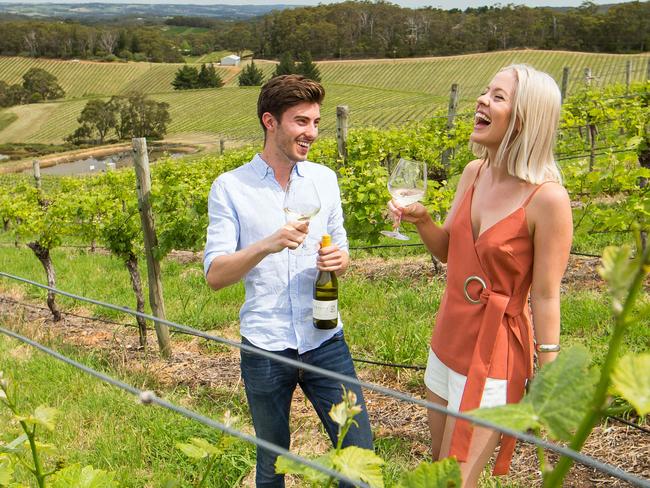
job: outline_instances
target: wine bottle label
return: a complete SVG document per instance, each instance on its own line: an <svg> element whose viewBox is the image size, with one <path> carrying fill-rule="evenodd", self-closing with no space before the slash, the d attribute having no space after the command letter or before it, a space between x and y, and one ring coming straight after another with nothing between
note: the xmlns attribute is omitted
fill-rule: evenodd
<svg viewBox="0 0 650 488"><path fill-rule="evenodd" d="M334 320L338 318L338 300L324 301L313 299L313 318L316 320Z"/></svg>

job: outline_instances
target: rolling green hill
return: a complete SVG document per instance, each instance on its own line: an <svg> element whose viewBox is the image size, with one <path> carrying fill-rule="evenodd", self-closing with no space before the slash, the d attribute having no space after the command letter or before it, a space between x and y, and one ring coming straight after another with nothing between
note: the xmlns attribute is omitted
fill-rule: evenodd
<svg viewBox="0 0 650 488"><path fill-rule="evenodd" d="M459 83L462 109L471 105L482 88L499 68L511 63L524 62L549 72L560 83L564 66L571 69L569 92L574 91L584 82L584 68L591 67L594 85L624 82L626 62L631 62L632 80L646 79L650 54L622 55L523 50L434 58L386 60L331 61L318 63L327 94L323 112L323 133L333 133L335 105L349 105L351 126L385 126L422 118L446 107L449 90L452 83ZM66 92L66 99L56 102L12 107L4 110L4 120L16 119L0 131L0 142L31 142L58 143L77 126L76 119L88 98L126 93L132 90L143 90L157 100L169 103L172 119L168 135L192 140L195 135L258 140L262 137L255 114L255 104L259 88L241 88L237 86L238 68L217 68L226 83L225 88L177 92L173 90L170 84L179 65L146 63L99 63L19 58L0 58L0 80L16 84L27 69L34 66L43 68L55 75ZM258 65L268 78L274 69L274 63L260 61Z"/></svg>

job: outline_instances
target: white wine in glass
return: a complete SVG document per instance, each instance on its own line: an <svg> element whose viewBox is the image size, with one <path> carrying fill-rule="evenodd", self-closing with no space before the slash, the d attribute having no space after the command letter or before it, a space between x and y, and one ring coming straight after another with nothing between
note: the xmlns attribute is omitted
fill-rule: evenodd
<svg viewBox="0 0 650 488"><path fill-rule="evenodd" d="M293 176L289 182L285 194L283 205L283 209L287 217L287 221L292 221L307 222L320 211L321 203L315 184L311 179L304 177ZM317 245L311 246L303 242L297 249L291 252L300 255L305 255L314 254L317 250Z"/></svg>
<svg viewBox="0 0 650 488"><path fill-rule="evenodd" d="M405 207L423 199L426 191L427 175L427 170L426 163L422 162L400 159L390 176L388 182L388 189L395 202L401 207ZM380 231L383 235L401 240L409 240L409 237L401 233L399 228L400 220L396 218L395 223L395 227L393 231Z"/></svg>

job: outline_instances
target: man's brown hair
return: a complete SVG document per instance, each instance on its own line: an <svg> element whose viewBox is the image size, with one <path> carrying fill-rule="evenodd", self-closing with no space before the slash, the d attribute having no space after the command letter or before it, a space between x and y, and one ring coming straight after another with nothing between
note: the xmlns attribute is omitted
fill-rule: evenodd
<svg viewBox="0 0 650 488"><path fill-rule="evenodd" d="M300 75L290 74L292 75L283 75L274 77L264 84L259 95L257 107L258 117L264 131L266 133L266 128L262 120L263 114L267 112L271 114L279 121L285 111L291 107L304 102L322 104L325 94L324 89L320 83L306 78Z"/></svg>

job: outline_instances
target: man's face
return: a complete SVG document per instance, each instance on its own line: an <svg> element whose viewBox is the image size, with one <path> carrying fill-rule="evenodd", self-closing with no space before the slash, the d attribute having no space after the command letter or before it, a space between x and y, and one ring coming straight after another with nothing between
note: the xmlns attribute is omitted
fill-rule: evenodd
<svg viewBox="0 0 650 488"><path fill-rule="evenodd" d="M282 115L279 121L269 113L264 115L267 127L266 148L272 149L279 157L287 160L292 164L306 159L311 145L317 137L320 120L320 104L304 102L288 108Z"/></svg>

